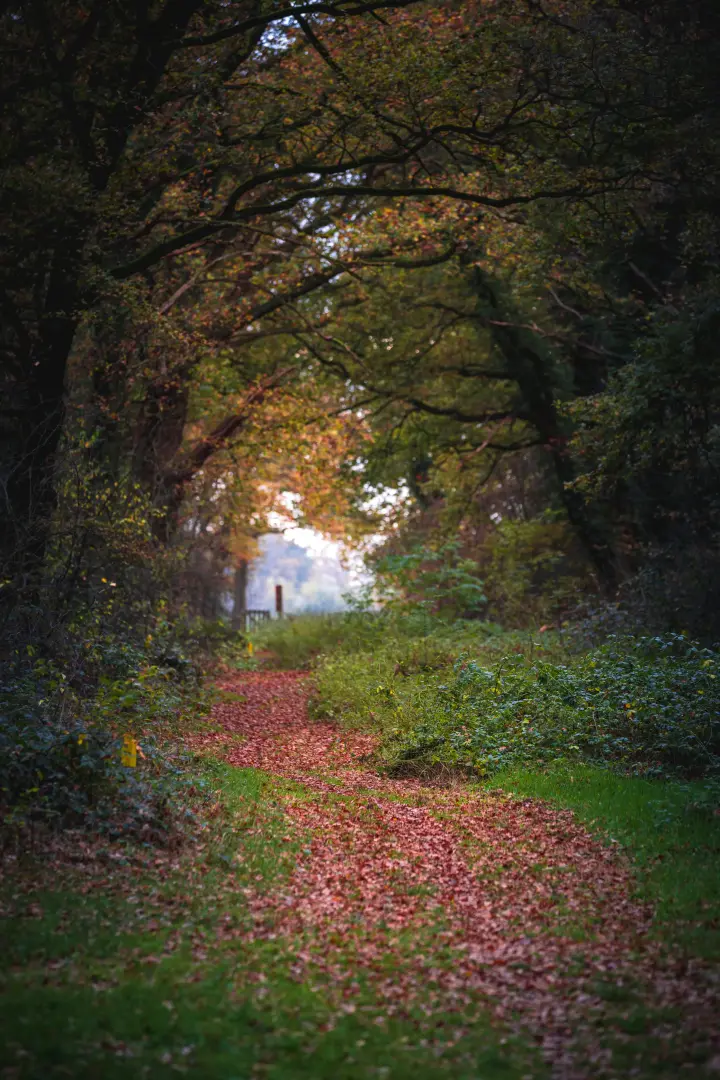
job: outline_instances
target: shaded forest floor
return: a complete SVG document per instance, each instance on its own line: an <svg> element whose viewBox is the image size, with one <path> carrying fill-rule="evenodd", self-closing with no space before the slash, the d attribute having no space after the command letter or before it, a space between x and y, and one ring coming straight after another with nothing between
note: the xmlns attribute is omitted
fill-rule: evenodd
<svg viewBox="0 0 720 1080"><path fill-rule="evenodd" d="M653 932L653 910L639 897L634 869L620 848L590 831L568 811L545 802L473 786L387 778L373 768L374 735L307 719L308 677L289 671L232 674L221 680L213 724L193 740L215 763L210 766L217 797L213 826L176 854L66 838L43 864L15 865L4 885L7 971L0 1027L3 1078L171 1076L184 1073L207 1078L386 1077L534 1078L710 1076L720 1074L715 976L712 967L670 947Z"/></svg>

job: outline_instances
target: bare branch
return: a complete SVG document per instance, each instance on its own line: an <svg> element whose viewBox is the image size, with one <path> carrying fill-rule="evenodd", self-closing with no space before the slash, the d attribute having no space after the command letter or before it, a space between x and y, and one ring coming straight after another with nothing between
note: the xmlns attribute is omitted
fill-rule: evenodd
<svg viewBox="0 0 720 1080"><path fill-rule="evenodd" d="M418 0L375 0L375 2L363 3L344 8L337 4L315 2L286 7L266 16L255 16L236 23L210 34L185 37L179 43L185 47L210 45L236 36L258 27L267 27L275 23L295 19L300 15L326 14L340 18L345 18L366 13L373 14L377 9L402 8L414 4Z"/></svg>

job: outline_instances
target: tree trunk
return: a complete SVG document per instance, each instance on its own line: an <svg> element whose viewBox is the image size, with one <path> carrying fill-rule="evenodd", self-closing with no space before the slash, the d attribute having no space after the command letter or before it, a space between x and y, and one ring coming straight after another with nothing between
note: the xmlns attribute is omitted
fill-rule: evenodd
<svg viewBox="0 0 720 1080"><path fill-rule="evenodd" d="M68 360L78 322L79 293L74 280L72 250L69 259L58 260L50 275L43 319L39 321L37 334L28 341L4 402L2 462L2 516L5 522L0 541L1 574L12 584L2 592L4 602L15 603L21 597L32 596L39 584L56 500L55 481L57 450L63 428L65 409L64 393Z"/></svg>
<svg viewBox="0 0 720 1080"><path fill-rule="evenodd" d="M248 575L248 564L247 560L243 559L238 563L235 573L234 582L234 601L232 621L232 628L245 631L246 627L247 593Z"/></svg>
<svg viewBox="0 0 720 1080"><path fill-rule="evenodd" d="M473 274L476 291L483 305L482 322L487 325L487 311L489 307L493 322L506 324L490 326L494 341L502 353L508 374L518 385L524 411L541 438L550 456L558 483L559 494L571 526L595 569L600 587L610 593L617 586L617 567L607 529L596 520L582 496L570 486L575 477L575 469L567 447L569 432L558 413L553 358L543 351L543 345L527 330L522 328L522 319L504 309L499 296L499 286L490 280L480 268L474 267Z"/></svg>

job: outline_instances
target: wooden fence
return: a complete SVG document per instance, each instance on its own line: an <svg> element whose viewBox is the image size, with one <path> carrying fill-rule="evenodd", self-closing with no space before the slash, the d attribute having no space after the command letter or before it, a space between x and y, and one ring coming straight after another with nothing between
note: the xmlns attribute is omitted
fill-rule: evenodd
<svg viewBox="0 0 720 1080"><path fill-rule="evenodd" d="M236 612L233 616L233 623L237 628L247 632L257 627L270 620L271 616L271 612L267 610L248 609Z"/></svg>

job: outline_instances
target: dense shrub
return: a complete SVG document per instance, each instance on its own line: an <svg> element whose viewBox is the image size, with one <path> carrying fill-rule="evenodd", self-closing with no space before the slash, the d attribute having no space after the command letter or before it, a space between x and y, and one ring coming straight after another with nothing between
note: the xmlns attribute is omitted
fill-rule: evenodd
<svg viewBox="0 0 720 1080"><path fill-rule="evenodd" d="M422 613L431 613L449 621L462 617L477 617L488 605L483 582L478 575L478 564L473 560L462 556L460 543L456 541L447 541L436 546L415 545L410 551L399 553L387 553L373 561L374 581L373 593L381 600L385 611L407 616Z"/></svg>
<svg viewBox="0 0 720 1080"><path fill-rule="evenodd" d="M473 657L466 652L451 666L418 662L414 667L401 657L393 664L393 649L381 649L376 656L362 655L329 658L318 671L318 712L381 728L384 737L381 753L393 770L422 772L444 767L458 768L478 775L490 775L508 766L545 764L559 759L591 761L646 775L704 776L720 770L720 654L676 635L650 638L617 638L582 656L558 664L532 644L530 650L506 651L512 637L489 637ZM506 655L493 661L498 645L505 645Z"/></svg>
<svg viewBox="0 0 720 1080"><path fill-rule="evenodd" d="M451 679L436 688L432 712L399 741L395 761L458 764L489 774L511 764L547 762L564 756L614 764L636 772L703 775L720 767L720 655L675 637L610 642L568 666L508 657L491 670L471 660L459 660Z"/></svg>
<svg viewBox="0 0 720 1080"><path fill-rule="evenodd" d="M578 595L595 598L596 588L590 568L578 547L567 519L557 511L547 509L533 516L515 518L506 514L490 528L482 543L479 558L488 597L488 613L506 626L538 626L565 618L576 604Z"/></svg>
<svg viewBox="0 0 720 1080"><path fill-rule="evenodd" d="M181 797L188 785L186 761L167 736L186 710L202 712L206 698L193 663L176 647L169 651L168 642L150 640L145 650L136 645L109 642L103 650L101 672L92 671L95 662L90 655L84 668L75 667L69 678L56 664L41 660L14 671L0 685L0 829L6 838L24 836L39 826L55 829L78 825L115 834L131 834L159 841L176 832L188 814ZM122 764L121 750L126 735L140 743L135 766Z"/></svg>
<svg viewBox="0 0 720 1080"><path fill-rule="evenodd" d="M3 763L0 769L0 823L6 836L41 825L56 828L81 825L112 834L129 834L153 840L163 840L178 829L181 812L177 797L186 785L181 760L174 760L158 746L157 739L150 734L142 743L142 758L137 769L121 765L121 738L101 729L83 731L78 724L66 729L59 720L33 717L25 721L4 721L0 739L0 753Z"/></svg>

